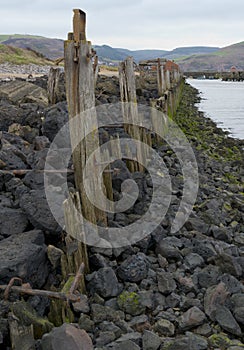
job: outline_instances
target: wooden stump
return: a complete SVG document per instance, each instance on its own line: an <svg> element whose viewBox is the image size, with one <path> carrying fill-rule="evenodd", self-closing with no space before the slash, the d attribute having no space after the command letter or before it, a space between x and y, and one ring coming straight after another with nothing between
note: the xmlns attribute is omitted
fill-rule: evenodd
<svg viewBox="0 0 244 350"><path fill-rule="evenodd" d="M60 68L55 68L51 67L49 72L48 81L47 91L48 95L48 100L49 104L53 104L57 103L59 94L59 83L60 75L61 71Z"/></svg>

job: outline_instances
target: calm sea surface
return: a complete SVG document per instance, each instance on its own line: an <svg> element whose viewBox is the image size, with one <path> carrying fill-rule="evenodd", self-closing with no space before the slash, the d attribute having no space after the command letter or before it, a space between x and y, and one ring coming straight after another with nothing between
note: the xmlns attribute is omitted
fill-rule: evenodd
<svg viewBox="0 0 244 350"><path fill-rule="evenodd" d="M188 79L187 82L199 90L203 99L198 106L200 110L206 113L206 115L216 122L218 126L225 130L231 131L231 136L241 139L244 139L244 82L223 82L219 80L206 80Z"/></svg>

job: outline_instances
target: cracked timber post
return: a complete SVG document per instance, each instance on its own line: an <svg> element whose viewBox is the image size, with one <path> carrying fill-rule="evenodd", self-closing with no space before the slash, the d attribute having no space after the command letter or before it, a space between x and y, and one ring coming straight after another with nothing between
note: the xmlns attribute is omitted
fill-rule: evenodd
<svg viewBox="0 0 244 350"><path fill-rule="evenodd" d="M120 92L121 96L122 108L123 116L125 124L125 130L131 137L133 139L140 141L146 141L146 134L144 129L138 126L139 122L138 107L137 103L136 86L136 82L134 68L134 61L133 57L128 57L125 61L120 63L119 70ZM138 163L133 162L128 162L128 165L131 171L144 171L144 167L142 166L145 155L143 155L141 147L137 147L137 155ZM130 156L130 151L127 155Z"/></svg>
<svg viewBox="0 0 244 350"><path fill-rule="evenodd" d="M47 94L48 92L48 101L50 105L56 104L58 102L58 98L60 93L59 86L60 75L61 71L60 68L55 68L51 67L49 72L48 79Z"/></svg>
<svg viewBox="0 0 244 350"><path fill-rule="evenodd" d="M158 88L158 92L159 96L163 96L165 92L166 88L165 77L164 69L164 65L162 65L161 60L159 57L157 64L157 76Z"/></svg>
<svg viewBox="0 0 244 350"><path fill-rule="evenodd" d="M79 9L74 9L73 24L73 33L69 33L64 45L64 54L66 89L66 93L68 106L70 125L70 134L72 150L73 150L72 156L74 168L75 182L77 192L76 195L70 194L70 198L64 202L65 218L66 230L73 235L67 241L69 242L72 237L79 237L88 235L85 228L79 221L78 216L74 214L74 210L72 206L82 211L83 216L90 222L94 224L100 222L106 225L107 221L105 213L97 209L88 199L84 185L83 174L87 160L93 151L99 147L99 141L97 128L86 138L84 134L86 129L97 124L97 117L95 108L94 75L93 64L92 60L94 53L90 42L86 40L86 13ZM88 264L85 244L76 241L78 245L75 257L68 257L67 261L62 262L65 270L69 266L68 271L73 265L73 270L80 264L83 257L88 272ZM99 165L99 160L97 157L94 161L94 171L92 177L94 188L98 177ZM85 111L85 115L81 114ZM87 189L92 191L94 189Z"/></svg>

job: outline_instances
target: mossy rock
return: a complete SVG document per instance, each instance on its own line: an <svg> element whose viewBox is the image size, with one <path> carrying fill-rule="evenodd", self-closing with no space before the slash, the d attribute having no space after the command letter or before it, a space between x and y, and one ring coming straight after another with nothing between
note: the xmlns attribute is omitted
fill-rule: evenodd
<svg viewBox="0 0 244 350"><path fill-rule="evenodd" d="M239 346L243 346L243 344L241 342L237 344L235 343L237 342L233 341L230 339L228 337L225 333L217 333L219 334L214 334L212 335L208 338L210 347L219 348L222 350L228 349L229 347L238 345Z"/></svg>
<svg viewBox="0 0 244 350"><path fill-rule="evenodd" d="M117 301L119 308L123 311L133 316L139 315L144 313L146 308L142 305L139 295L135 292L131 292L125 291L118 296Z"/></svg>
<svg viewBox="0 0 244 350"><path fill-rule="evenodd" d="M45 333L49 333L52 329L54 326L48 319L39 317L36 312L31 306L31 305L24 301L16 301L12 306L12 311L15 316L19 319L19 322L25 326L28 326L33 325L35 339L40 339Z"/></svg>

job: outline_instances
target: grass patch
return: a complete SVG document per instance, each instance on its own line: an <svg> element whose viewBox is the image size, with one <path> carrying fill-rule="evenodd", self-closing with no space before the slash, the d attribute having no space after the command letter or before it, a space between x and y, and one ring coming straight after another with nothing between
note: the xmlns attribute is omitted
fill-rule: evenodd
<svg viewBox="0 0 244 350"><path fill-rule="evenodd" d="M103 65L99 66L101 70L104 70L117 72L118 70L118 66L112 66Z"/></svg>
<svg viewBox="0 0 244 350"><path fill-rule="evenodd" d="M28 49L23 49L6 45L2 44L0 44L0 64L5 63L15 64L18 65L26 64L47 65L51 65L52 61L46 58L40 54L32 50Z"/></svg>

